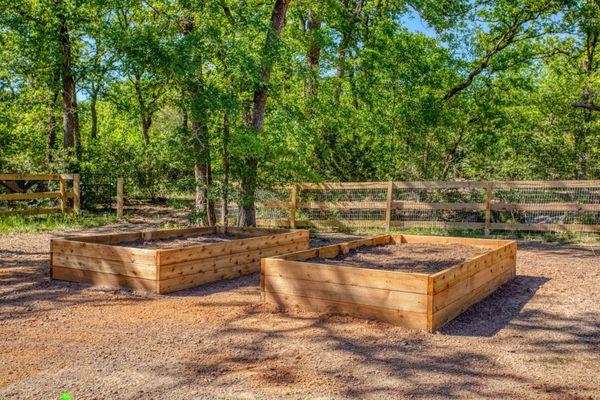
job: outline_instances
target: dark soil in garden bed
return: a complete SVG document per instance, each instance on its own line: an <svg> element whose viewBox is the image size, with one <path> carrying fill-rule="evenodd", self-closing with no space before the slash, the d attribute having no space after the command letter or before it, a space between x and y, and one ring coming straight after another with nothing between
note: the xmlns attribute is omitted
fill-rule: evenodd
<svg viewBox="0 0 600 400"><path fill-rule="evenodd" d="M485 253L487 249L472 246L456 244L447 245L441 244L391 244L379 246L365 246L352 250L346 255L341 254L334 258L313 258L305 261L329 264L338 264L373 269L392 270L432 274L459 264L479 254Z"/></svg>
<svg viewBox="0 0 600 400"><path fill-rule="evenodd" d="M124 242L116 244L118 246L139 248L152 249L163 249L187 247L206 244L225 242L234 240L247 239L249 236L244 236L232 234L200 234L162 239L140 240L129 242Z"/></svg>

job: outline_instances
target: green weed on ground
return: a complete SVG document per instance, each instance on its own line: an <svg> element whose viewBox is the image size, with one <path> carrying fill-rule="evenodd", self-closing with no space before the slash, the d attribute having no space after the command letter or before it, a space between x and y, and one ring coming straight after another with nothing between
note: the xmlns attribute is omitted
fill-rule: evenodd
<svg viewBox="0 0 600 400"><path fill-rule="evenodd" d="M20 216L0 217L0 234L19 233L26 233L48 231L64 231L101 226L114 223L118 221L117 216L111 213L92 214L88 213L72 214L53 214L41 216Z"/></svg>

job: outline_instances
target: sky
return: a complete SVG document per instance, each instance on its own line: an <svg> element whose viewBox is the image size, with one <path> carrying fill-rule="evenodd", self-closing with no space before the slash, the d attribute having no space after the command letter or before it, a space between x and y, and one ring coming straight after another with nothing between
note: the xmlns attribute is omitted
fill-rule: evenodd
<svg viewBox="0 0 600 400"><path fill-rule="evenodd" d="M411 9L410 8L409 12L402 17L401 20L403 24L410 32L417 33L421 33L427 36L436 37L435 31L422 19L418 13Z"/></svg>

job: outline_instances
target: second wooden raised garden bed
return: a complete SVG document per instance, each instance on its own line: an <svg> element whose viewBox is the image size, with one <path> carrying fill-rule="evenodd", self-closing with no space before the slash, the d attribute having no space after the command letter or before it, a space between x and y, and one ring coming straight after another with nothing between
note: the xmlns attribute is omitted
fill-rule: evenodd
<svg viewBox="0 0 600 400"><path fill-rule="evenodd" d="M381 320L405 327L433 332L462 313L471 305L485 298L501 285L514 277L516 272L516 241L406 235L383 235L377 237L334 245L263 259L261 269L261 289L263 300L283 308L296 308L306 311L346 314L361 317ZM461 263L434 273L420 273L364 268L344 265L341 259L340 264L330 265L323 263L301 261L311 259L330 259L339 257L361 247L396 244L400 246L411 243L434 244L456 244L481 248L481 253Z"/></svg>
<svg viewBox="0 0 600 400"><path fill-rule="evenodd" d="M259 271L261 258L309 249L309 231L303 230L207 227L203 228L175 229L75 237L51 240L51 275L52 279L81 282L111 287L133 288L160 293L168 293L219 280L234 278ZM202 243L202 235L233 235L229 239L214 243ZM199 244L189 245L186 240L195 237ZM160 247L156 242L163 242Z"/></svg>

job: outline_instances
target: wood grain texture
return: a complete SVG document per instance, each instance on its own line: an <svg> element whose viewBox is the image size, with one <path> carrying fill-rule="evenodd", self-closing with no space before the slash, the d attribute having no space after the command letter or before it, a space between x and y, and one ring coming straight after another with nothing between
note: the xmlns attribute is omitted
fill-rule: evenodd
<svg viewBox="0 0 600 400"><path fill-rule="evenodd" d="M108 273L154 280L157 279L156 266L149 264L138 264L130 262L126 260L119 260L119 261L93 257L83 256L54 252L52 259L52 265L54 266L107 273Z"/></svg>
<svg viewBox="0 0 600 400"><path fill-rule="evenodd" d="M60 279L102 284L117 287L122 283L122 287L130 287L166 293L222 279L228 279L259 271L261 258L308 249L309 245L309 232L258 228L227 228L228 232L249 238L196 246L157 250L119 246L131 241L175 238L198 234L223 233L225 228L197 228L189 228L83 236L51 240L51 254L52 276ZM145 281L153 281L151 286Z"/></svg>
<svg viewBox="0 0 600 400"><path fill-rule="evenodd" d="M59 254L74 255L84 256L119 261L123 261L143 265L155 265L156 257L156 251L152 250L114 246L106 244L76 241L72 240L56 239L52 239L52 251Z"/></svg>
<svg viewBox="0 0 600 400"><path fill-rule="evenodd" d="M159 250L161 259L161 264L164 265L202 259L206 258L256 250L267 247L272 247L300 241L308 241L308 231L288 231L287 233L271 234L267 236L253 237L247 239L237 240L233 240L229 242L200 245L177 249L173 249Z"/></svg>
<svg viewBox="0 0 600 400"><path fill-rule="evenodd" d="M230 265L216 269L200 271L196 273L157 281L158 288L157 293L164 294L187 289L208 283L222 280L231 279L257 272L260 268L258 263L252 262L246 264Z"/></svg>
<svg viewBox="0 0 600 400"><path fill-rule="evenodd" d="M348 302L336 301L312 297L265 291L263 293L264 301L278 306L284 309L298 309L304 311L333 314L349 315L362 318L378 320L412 329L427 330L427 314L421 313L376 307Z"/></svg>
<svg viewBox="0 0 600 400"><path fill-rule="evenodd" d="M137 278L109 273L105 273L94 271L53 266L52 271L52 279L79 282L108 287L113 288L128 288L156 292L156 280L152 279L147 279Z"/></svg>
<svg viewBox="0 0 600 400"><path fill-rule="evenodd" d="M161 264L161 272L159 276L160 280L198 273L215 269L223 268L228 266L232 267L243 264L255 263L257 267L255 271L258 271L261 258L298 251L306 248L308 244L300 242L294 242L284 245L271 247L267 247L247 252L241 252L228 255L219 256L174 264Z"/></svg>
<svg viewBox="0 0 600 400"><path fill-rule="evenodd" d="M284 260L273 258L268 258L263 261L264 269L260 272L266 276L280 277L292 280L303 280L317 283L322 282L360 286L369 288L395 290L414 293L427 294L427 275L393 271L378 270L339 265L333 265Z"/></svg>
<svg viewBox="0 0 600 400"><path fill-rule="evenodd" d="M306 311L342 313L359 317L378 319L402 326L433 332L458 315L471 305L485 297L516 274L516 245L515 241L411 235L383 235L378 237L334 245L262 259L260 285L263 300L284 308L300 308ZM481 247L483 253L461 264L433 274L412 273L371 269L340 265L332 265L301 261L313 257L333 257L352 248L388 243L404 244L409 243L463 244Z"/></svg>

